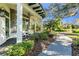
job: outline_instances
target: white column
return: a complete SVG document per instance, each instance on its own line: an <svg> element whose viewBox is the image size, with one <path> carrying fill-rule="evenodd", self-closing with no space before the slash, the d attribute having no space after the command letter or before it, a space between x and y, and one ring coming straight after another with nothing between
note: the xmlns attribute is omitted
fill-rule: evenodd
<svg viewBox="0 0 79 59"><path fill-rule="evenodd" d="M36 21L35 21L34 32L36 32Z"/></svg>
<svg viewBox="0 0 79 59"><path fill-rule="evenodd" d="M11 22L10 13L9 15L9 38L11 34Z"/></svg>
<svg viewBox="0 0 79 59"><path fill-rule="evenodd" d="M43 21L41 19L41 33L43 30Z"/></svg>
<svg viewBox="0 0 79 59"><path fill-rule="evenodd" d="M23 42L22 41L22 3L18 3L17 6L17 43Z"/></svg>

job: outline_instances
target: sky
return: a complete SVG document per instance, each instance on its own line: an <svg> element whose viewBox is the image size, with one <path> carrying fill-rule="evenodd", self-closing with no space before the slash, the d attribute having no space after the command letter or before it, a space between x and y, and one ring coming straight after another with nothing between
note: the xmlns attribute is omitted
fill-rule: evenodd
<svg viewBox="0 0 79 59"><path fill-rule="evenodd" d="M63 22L66 23L72 23L74 20L79 18L79 12L77 15L69 17L63 18ZM48 9L50 4L51 3L42 3L42 5L44 9ZM51 14L50 16L49 14L49 18L52 18Z"/></svg>

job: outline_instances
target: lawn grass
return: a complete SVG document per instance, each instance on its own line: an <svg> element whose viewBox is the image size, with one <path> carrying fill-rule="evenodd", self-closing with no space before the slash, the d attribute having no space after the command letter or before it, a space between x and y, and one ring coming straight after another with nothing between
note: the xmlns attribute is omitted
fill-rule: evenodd
<svg viewBox="0 0 79 59"><path fill-rule="evenodd" d="M67 35L68 37L73 38L79 39L79 36Z"/></svg>
<svg viewBox="0 0 79 59"><path fill-rule="evenodd" d="M73 33L78 33L79 35L79 29L75 29L74 31L73 29Z"/></svg>
<svg viewBox="0 0 79 59"><path fill-rule="evenodd" d="M76 34L74 35L65 35L71 38L74 38L79 39L79 35L78 37L79 33L68 33L71 34ZM62 32L60 32L55 32L55 34L58 34ZM64 33L63 31L62 33Z"/></svg>
<svg viewBox="0 0 79 59"><path fill-rule="evenodd" d="M69 37L73 39L73 42L71 42L75 45L79 45L79 36L67 35ZM74 41L74 39L75 39L75 40Z"/></svg>

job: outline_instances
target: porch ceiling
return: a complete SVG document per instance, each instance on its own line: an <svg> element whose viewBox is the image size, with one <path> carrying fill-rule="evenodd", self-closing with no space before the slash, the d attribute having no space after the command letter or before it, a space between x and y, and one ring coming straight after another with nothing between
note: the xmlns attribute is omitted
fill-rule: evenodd
<svg viewBox="0 0 79 59"><path fill-rule="evenodd" d="M43 8L40 3L28 3L29 6L37 13L43 18L45 17L45 12Z"/></svg>
<svg viewBox="0 0 79 59"><path fill-rule="evenodd" d="M11 3L7 4L9 3L5 4L10 8L16 10L17 4L13 3Z"/></svg>
<svg viewBox="0 0 79 59"><path fill-rule="evenodd" d="M39 19L41 19L45 17L45 12L40 3L25 3L27 4L23 4L23 13L26 15L28 15L29 12L32 16L33 15ZM0 5L1 9L2 7L9 12L10 12L10 8L15 10L16 11L17 4L13 3L4 3L6 4L3 3L1 4Z"/></svg>
<svg viewBox="0 0 79 59"><path fill-rule="evenodd" d="M16 9L15 4L5 3L1 3L0 6L1 10L2 8L8 12L10 12L10 9L8 8Z"/></svg>
<svg viewBox="0 0 79 59"><path fill-rule="evenodd" d="M27 15L30 16L28 15L33 16L39 20L43 18L37 13L26 3L24 4L23 5L23 14Z"/></svg>

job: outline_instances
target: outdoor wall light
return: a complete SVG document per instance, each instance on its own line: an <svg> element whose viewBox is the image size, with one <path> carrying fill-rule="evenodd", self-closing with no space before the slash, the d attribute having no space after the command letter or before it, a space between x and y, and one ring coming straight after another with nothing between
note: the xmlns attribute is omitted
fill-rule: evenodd
<svg viewBox="0 0 79 59"><path fill-rule="evenodd" d="M0 11L0 16L3 17L4 17L5 13L4 8L1 8Z"/></svg>

